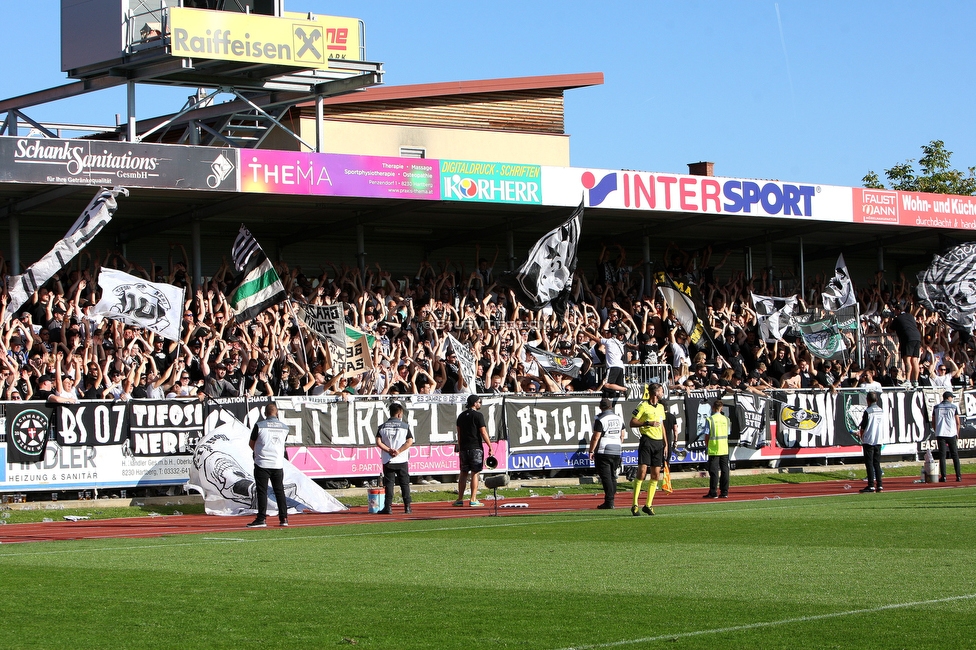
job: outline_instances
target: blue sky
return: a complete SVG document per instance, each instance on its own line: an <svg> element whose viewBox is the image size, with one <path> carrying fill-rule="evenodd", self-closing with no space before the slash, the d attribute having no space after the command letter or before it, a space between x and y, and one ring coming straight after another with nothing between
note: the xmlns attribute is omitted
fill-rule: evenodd
<svg viewBox="0 0 976 650"><path fill-rule="evenodd" d="M605 86L568 91L565 101L573 166L684 172L689 161L712 160L718 175L777 179L855 186L869 169L877 171L920 154L920 146L934 139L944 139L958 169L976 165L976 131L972 127L976 91L969 72L975 49L976 2L778 2L752 2L527 2L523 1L398 3L368 1L340 3L317 0L285 0L286 10L355 16L366 21L368 58L385 63L388 85L596 71L605 73ZM58 0L0 1L0 96L8 97L68 82L60 69ZM125 90L113 89L29 110L27 115L40 120L114 124L116 113L125 114ZM140 116L177 110L190 90L138 87Z"/></svg>

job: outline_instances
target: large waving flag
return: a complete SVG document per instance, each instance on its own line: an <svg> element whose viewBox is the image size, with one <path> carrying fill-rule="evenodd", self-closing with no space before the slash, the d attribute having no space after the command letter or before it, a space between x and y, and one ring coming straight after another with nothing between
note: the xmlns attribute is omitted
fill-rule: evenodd
<svg viewBox="0 0 976 650"><path fill-rule="evenodd" d="M128 197L128 191L122 187L116 187L110 190L102 188L85 209L62 240L58 241L48 253L20 275L8 277L9 302L3 315L4 322L18 312L36 291L77 255L109 222L117 208L116 196L121 193Z"/></svg>
<svg viewBox="0 0 976 650"><path fill-rule="evenodd" d="M767 342L773 342L782 339L784 334L790 326L799 300L796 295L786 298L765 296L753 293L752 298L759 325L760 337Z"/></svg>
<svg viewBox="0 0 976 650"><path fill-rule="evenodd" d="M840 253L835 268L835 273L824 288L822 292L822 298L824 309L828 311L835 312L843 308L855 305L857 301L853 285L843 255Z"/></svg>
<svg viewBox="0 0 976 650"><path fill-rule="evenodd" d="M704 348L703 337L719 355L719 348L715 345L710 326L707 322L707 310L695 286L682 283L675 283L669 275L660 272L655 275L657 287L692 344Z"/></svg>
<svg viewBox="0 0 976 650"><path fill-rule="evenodd" d="M235 266L241 273L235 285L230 291L229 301L237 322L242 322L252 319L266 309L284 301L287 295L279 277L257 241L243 224L232 249L232 259Z"/></svg>
<svg viewBox="0 0 976 650"><path fill-rule="evenodd" d="M573 277L577 264L577 249L580 236L583 207L582 202L568 220L542 237L532 248L526 261L513 273L502 274L499 278L499 283L514 290L518 300L531 309L536 310L551 306L557 313L563 314L572 287Z"/></svg>
<svg viewBox="0 0 976 650"><path fill-rule="evenodd" d="M102 268L99 273L98 283L102 290L102 296L92 313L93 318L104 317L153 331L174 342L180 339L185 289L164 283L153 283L114 269Z"/></svg>
<svg viewBox="0 0 976 650"><path fill-rule="evenodd" d="M939 313L953 329L971 333L976 327L976 243L970 242L956 246L942 255L936 255L929 267L918 275L918 294L922 303L926 308Z"/></svg>

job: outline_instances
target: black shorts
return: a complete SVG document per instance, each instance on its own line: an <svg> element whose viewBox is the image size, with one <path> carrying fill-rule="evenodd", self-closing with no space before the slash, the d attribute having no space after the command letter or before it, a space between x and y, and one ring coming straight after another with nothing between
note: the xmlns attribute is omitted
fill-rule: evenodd
<svg viewBox="0 0 976 650"><path fill-rule="evenodd" d="M463 472L478 473L483 470L484 454L483 449L468 449L459 451L460 470Z"/></svg>
<svg viewBox="0 0 976 650"><path fill-rule="evenodd" d="M921 341L908 341L900 345L900 353L902 357L919 357L920 353Z"/></svg>
<svg viewBox="0 0 976 650"><path fill-rule="evenodd" d="M638 464L650 467L664 467L664 441L652 439L648 436L642 435L640 440L638 452Z"/></svg>
<svg viewBox="0 0 976 650"><path fill-rule="evenodd" d="M608 370L606 383L608 383L620 386L624 386L624 369L619 367L610 367Z"/></svg>

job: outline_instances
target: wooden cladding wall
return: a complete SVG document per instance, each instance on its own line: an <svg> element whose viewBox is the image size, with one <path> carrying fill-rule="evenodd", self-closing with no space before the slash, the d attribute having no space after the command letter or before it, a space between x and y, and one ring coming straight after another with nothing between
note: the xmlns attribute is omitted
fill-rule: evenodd
<svg viewBox="0 0 976 650"><path fill-rule="evenodd" d="M553 134L564 134L564 114L563 93L561 89L543 89L539 90L400 99L387 102L365 102L361 104L343 104L324 107L324 118L334 120L417 126L426 126ZM314 106L302 108L303 117L314 119Z"/></svg>

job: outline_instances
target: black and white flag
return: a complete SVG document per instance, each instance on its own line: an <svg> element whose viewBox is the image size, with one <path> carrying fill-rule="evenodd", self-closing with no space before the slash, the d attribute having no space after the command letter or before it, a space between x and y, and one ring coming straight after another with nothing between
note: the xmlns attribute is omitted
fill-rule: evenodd
<svg viewBox="0 0 976 650"><path fill-rule="evenodd" d="M577 265L577 249L580 236L583 207L582 202L568 220L542 237L532 248L526 261L513 273L502 274L499 279L499 283L514 290L518 300L530 309L537 310L550 306L559 314L564 313L572 285L574 273Z"/></svg>
<svg viewBox="0 0 976 650"><path fill-rule="evenodd" d="M460 366L460 370L466 384L466 392L476 393L476 363L474 354L471 350L452 335L449 332L445 340L445 344L449 343L452 350L457 357Z"/></svg>
<svg viewBox="0 0 976 650"><path fill-rule="evenodd" d="M185 288L163 283L153 283L114 269L102 268L99 273L98 283L103 293L92 313L92 319L107 318L152 331L171 341L180 341Z"/></svg>
<svg viewBox="0 0 976 650"><path fill-rule="evenodd" d="M260 246L246 227L242 225L232 249L233 264L241 273L236 282L229 292L228 300L235 315L235 320L240 323L252 319L263 311L285 300L287 295L280 278Z"/></svg>
<svg viewBox="0 0 976 650"><path fill-rule="evenodd" d="M108 224L117 208L116 197L120 193L128 197L128 191L122 187L116 187L110 190L102 188L92 200L67 233L47 254L27 269L23 274L6 278L10 300L3 314L4 322L19 311L35 292L69 262Z"/></svg>
<svg viewBox="0 0 976 650"><path fill-rule="evenodd" d="M787 298L764 296L752 293L752 298L759 325L760 334L762 339L767 342L782 340L783 336L790 326L799 300L795 295Z"/></svg>
<svg viewBox="0 0 976 650"><path fill-rule="evenodd" d="M573 378L578 377L580 369L582 368L583 360L574 356L567 356L553 353L531 346L526 345L525 349L535 358L540 367L551 373L556 372L561 373Z"/></svg>
<svg viewBox="0 0 976 650"><path fill-rule="evenodd" d="M346 348L346 340L344 314L344 303L335 303L328 305L315 305L307 303L295 302L298 316L308 327L312 332L325 341L329 341L341 348Z"/></svg>
<svg viewBox="0 0 976 650"><path fill-rule="evenodd" d="M976 241L955 246L943 255L936 255L929 267L918 275L918 294L922 303L927 309L938 312L952 328L961 331L972 332L976 327Z"/></svg>
<svg viewBox="0 0 976 650"><path fill-rule="evenodd" d="M857 301L853 285L843 255L839 254L835 267L835 273L824 288L822 292L822 298L824 309L833 312L849 306L855 305Z"/></svg>

